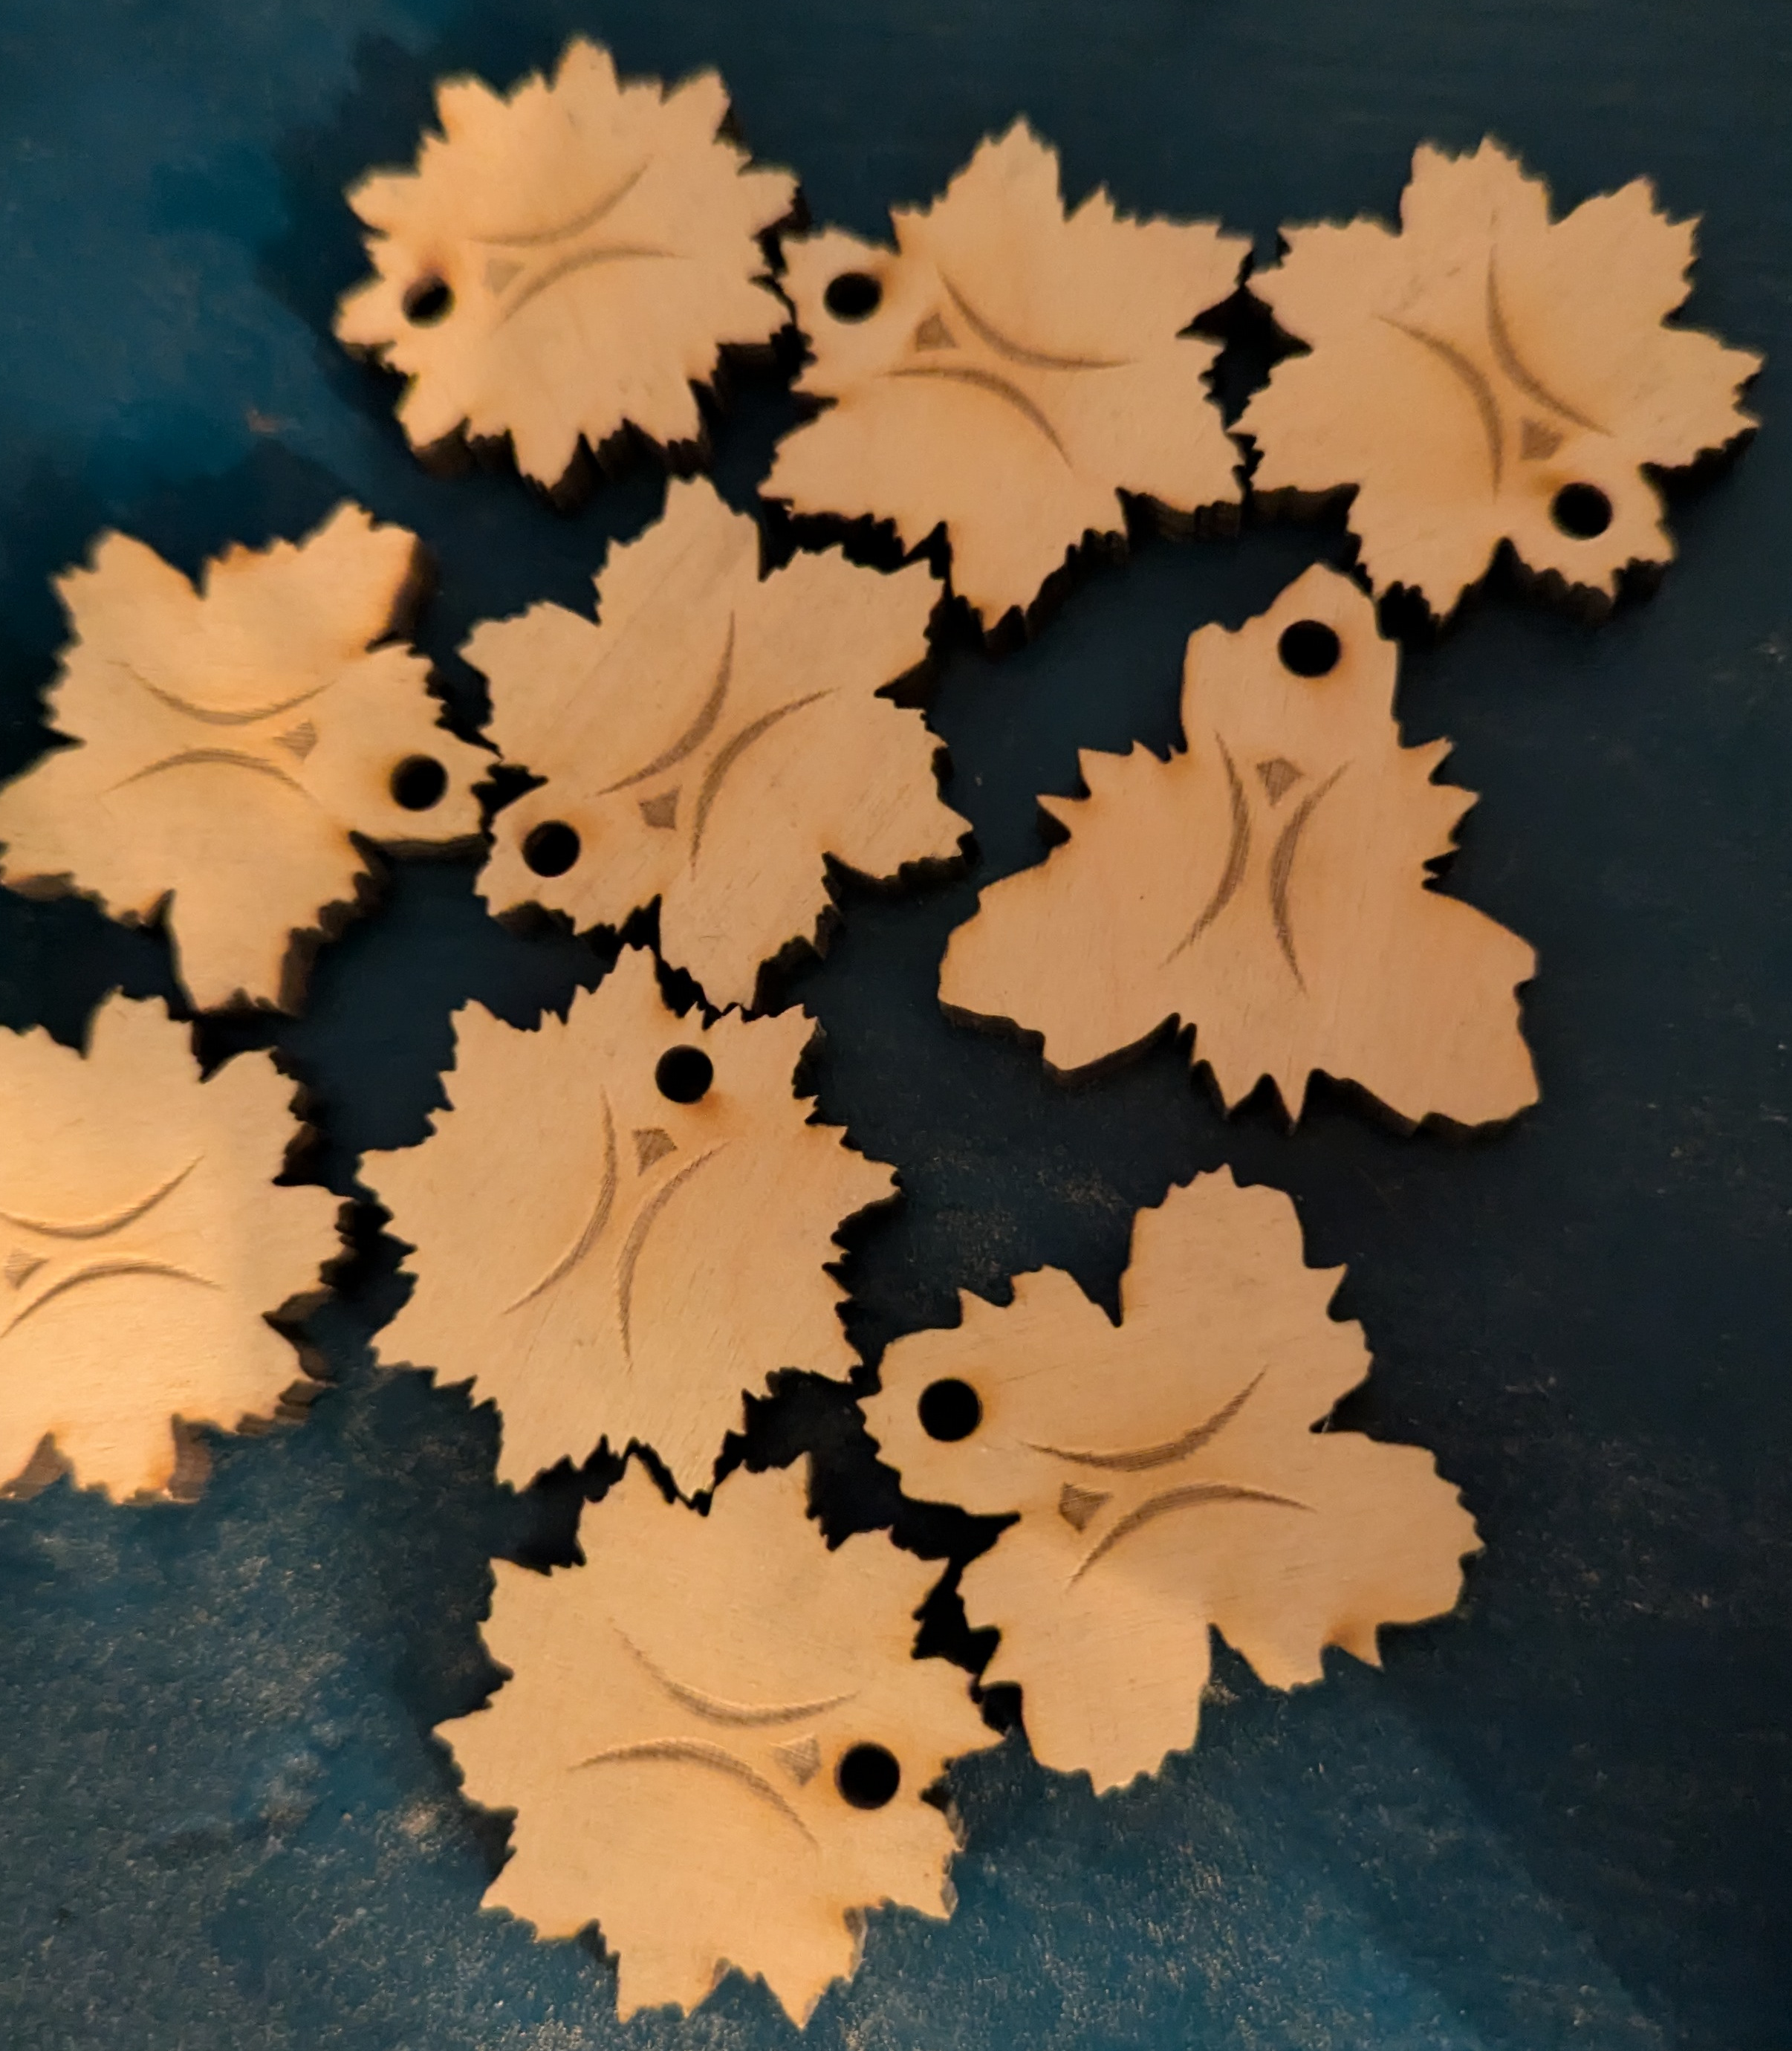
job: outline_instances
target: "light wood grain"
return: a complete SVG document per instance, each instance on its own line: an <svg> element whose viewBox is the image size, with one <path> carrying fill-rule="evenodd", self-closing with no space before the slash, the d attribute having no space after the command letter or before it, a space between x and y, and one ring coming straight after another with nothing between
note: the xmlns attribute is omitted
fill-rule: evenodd
<svg viewBox="0 0 1792 2051"><path fill-rule="evenodd" d="M1311 494L1353 486L1350 521L1376 588L1406 587L1444 615L1486 574L1504 541L1530 572L1606 604L1628 565L1665 565L1675 553L1652 470L1681 468L1733 442L1755 424L1737 397L1763 359L1667 319L1687 297L1695 223L1668 219L1646 179L1591 200L1552 224L1547 187L1491 140L1459 158L1427 145L1416 151L1397 232L1372 219L1284 229L1288 254L1250 287L1311 352L1282 362L1237 424L1263 451L1253 483L1260 494Z"/></svg>

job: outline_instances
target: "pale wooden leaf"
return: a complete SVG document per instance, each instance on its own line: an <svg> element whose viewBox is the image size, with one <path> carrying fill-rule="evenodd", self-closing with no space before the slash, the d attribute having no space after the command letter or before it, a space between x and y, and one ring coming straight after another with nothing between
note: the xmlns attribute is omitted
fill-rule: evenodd
<svg viewBox="0 0 1792 2051"><path fill-rule="evenodd" d="M198 588L141 543L117 533L101 539L89 568L69 572L60 585L76 632L51 694L55 732L79 744L49 752L0 794L0 878L29 893L71 889L93 896L115 916L145 920L164 907L181 981L201 1009L240 999L296 1009L304 951L294 938L320 929L326 912L351 904L367 865L356 836L394 847L470 839L480 826L474 785L491 760L438 725L424 659L402 647L382 645L415 587L416 537L345 504L310 537L255 552L234 546L209 565ZM401 764L424 771L420 791L399 777ZM399 799L438 793L420 810Z"/></svg>
<svg viewBox="0 0 1792 2051"><path fill-rule="evenodd" d="M383 1362L429 1366L497 1400L502 1417L499 1475L520 1484L564 1457L583 1463L600 1443L650 1445L687 1494L706 1487L724 1434L743 1425L743 1395L783 1367L842 1376L854 1361L835 1311L842 1291L827 1271L841 1222L892 1193L892 1171L846 1148L838 1130L806 1122L791 1078L814 1024L800 1010L762 1020L678 1018L662 1004L650 954L629 949L595 993L576 997L569 1015L521 1033L473 1006L459 1014L449 1109L421 1146L368 1155L364 1178L392 1214L392 1232L413 1246L414 1294L377 1342ZM675 1101L658 1082L662 1057L673 1049L696 1050L713 1076L697 1101Z"/></svg>
<svg viewBox="0 0 1792 2051"><path fill-rule="evenodd" d="M1738 397L1763 360L1698 330L1664 323L1687 295L1692 224L1668 220L1646 180L1587 201L1552 225L1546 187L1489 139L1473 154L1454 158L1428 145L1416 151L1398 233L1372 220L1288 229L1281 264L1253 277L1251 289L1311 353L1282 361L1237 424L1263 451L1257 490L1309 494L1355 486L1350 520L1376 587L1407 586L1443 615L1485 574L1505 540L1531 570L1609 600L1627 565L1666 563L1674 551L1650 468L1678 468L1735 441L1755 424Z"/></svg>
<svg viewBox="0 0 1792 2051"><path fill-rule="evenodd" d="M951 1906L944 1878L955 1838L947 1817L919 1799L951 1758L993 1744L957 1669L912 1657L915 1614L939 1572L874 1533L853 1536L832 1553L808 1518L802 1472L736 1473L719 1486L707 1518L666 1503L636 1463L581 1526L586 1567L545 1576L500 1563L487 1646L513 1674L490 1706L442 1726L475 1801L517 1811L513 1854L486 1896L551 1938L572 1936L595 1918L618 1960L618 2009L698 2005L728 1966L762 1978L793 2018L804 2022L829 1984L856 1969L862 1910L888 1901L943 1917ZM841 1791L841 1763L862 1746L881 1748L898 1769L894 1791L874 1807L856 1806Z"/></svg>
<svg viewBox="0 0 1792 2051"><path fill-rule="evenodd" d="M413 170L368 176L349 193L378 275L342 302L336 331L347 344L373 352L410 380L399 414L412 446L424 450L461 429L474 437L509 436L520 469L550 487L562 479L583 439L595 451L627 424L659 445L697 441L703 429L693 386L713 377L723 346L764 346L785 322L756 238L790 212L795 182L784 171L748 168L747 154L720 133L728 110L725 88L712 71L669 89L654 79L621 84L607 49L575 38L552 82L533 75L505 96L469 78L447 81L438 92L440 133L425 135Z"/></svg>
<svg viewBox="0 0 1792 2051"><path fill-rule="evenodd" d="M761 965L795 940L812 938L828 903L826 857L876 878L955 854L966 823L939 800L933 762L939 746L917 712L876 693L921 663L939 588L919 565L885 576L830 554L802 556L761 580L757 526L697 480L671 486L664 519L613 554L599 582L599 624L550 604L475 631L466 653L490 682L493 734L507 756L549 779L500 813L481 892L498 912L532 901L570 915L577 927L613 926L657 900L663 953L697 978L713 1005L752 1005ZM543 827L572 829L577 856L565 865L566 840L543 839Z"/></svg>
<svg viewBox="0 0 1792 2051"><path fill-rule="evenodd" d="M1292 1203L1279 1191L1237 1186L1226 1170L1200 1177L1137 1218L1118 1327L1058 1270L1020 1276L1007 1308L966 1295L961 1326L902 1338L883 1357L881 1393L864 1403L869 1428L910 1497L1020 1519L964 1572L961 1588L970 1622L1002 1633L986 1680L1019 1683L1032 1748L1045 1765L1090 1773L1098 1790L1122 1784L1194 1740L1213 1627L1274 1686L1286 1688L1322 1678L1322 1652L1333 1644L1375 1662L1377 1627L1447 1612L1460 1591L1460 1558L1478 1545L1472 1521L1422 1449L1314 1429L1368 1367L1361 1329L1326 1314L1341 1272L1306 1268ZM964 1436L935 1436L954 1423L941 1384L973 1393L981 1416Z"/></svg>
<svg viewBox="0 0 1792 2051"><path fill-rule="evenodd" d="M0 1037L0 1483L18 1479L48 1437L79 1483L123 1498L166 1492L176 1474L178 1426L207 1423L227 1430L274 1413L283 1392L301 1378L293 1347L265 1318L318 1285L320 1266L338 1252L337 1200L322 1189L274 1184L296 1130L288 1106L293 1091L264 1052L240 1053L204 1083L185 1031L158 1005L112 997L96 1014L85 1056L40 1029Z"/></svg>
<svg viewBox="0 0 1792 2051"><path fill-rule="evenodd" d="M1186 750L1163 764L1146 752L1081 756L1087 799L1041 800L1072 834L1042 865L994 884L947 947L939 987L947 1006L1041 1032L1048 1062L1076 1070L1138 1044L1173 1016L1196 1027L1193 1058L1208 1066L1228 1107L1268 1076L1296 1118L1314 1069L1356 1083L1409 1124L1431 1115L1467 1127L1508 1119L1536 1100L1535 1074L1521 1032L1516 990L1535 967L1530 947L1474 908L1432 888L1425 864L1446 853L1473 795L1431 780L1449 750L1446 741L1404 748L1392 710L1398 651L1377 634L1372 604L1346 577L1318 566L1235 634L1210 626L1190 638L1181 699ZM1296 674L1316 640L1322 656L1333 635L1336 660L1322 674Z"/></svg>
<svg viewBox="0 0 1792 2051"><path fill-rule="evenodd" d="M1204 382L1218 346L1183 330L1233 290L1247 244L1209 224L1130 220L1099 189L1066 217L1056 154L1022 123L986 142L931 209L893 213L896 251L833 231L787 244L787 288L815 357L798 387L835 403L783 442L765 491L803 511L891 520L905 544L917 545L943 522L951 549L953 588L992 626L1013 607L1025 610L1087 535L1118 536L1123 529L1122 491L1183 515L1238 502L1237 457ZM876 305L864 314L835 281L869 279Z"/></svg>

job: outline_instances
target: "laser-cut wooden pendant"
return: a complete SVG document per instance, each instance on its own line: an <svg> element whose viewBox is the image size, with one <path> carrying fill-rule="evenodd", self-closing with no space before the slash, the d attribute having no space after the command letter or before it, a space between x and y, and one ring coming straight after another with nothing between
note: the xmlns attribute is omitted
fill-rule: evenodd
<svg viewBox="0 0 1792 2051"><path fill-rule="evenodd" d="M1146 751L1080 756L1087 798L1040 800L1072 836L1040 865L994 883L947 947L939 987L947 1006L1042 1033L1045 1059L1058 1070L1077 1070L1140 1043L1173 1016L1196 1028L1193 1059L1208 1066L1228 1108L1268 1076L1296 1119L1314 1069L1360 1085L1408 1125L1431 1116L1469 1127L1508 1119L1536 1100L1536 1076L1521 1031L1516 990L1535 968L1531 948L1478 910L1431 888L1427 864L1446 853L1474 794L1431 780L1450 751L1447 740L1404 748L1392 713L1398 650L1377 634L1372 603L1345 577L1316 566L1236 634L1209 626L1190 638L1181 697L1185 750L1163 763Z"/></svg>
<svg viewBox="0 0 1792 2051"><path fill-rule="evenodd" d="M306 539L255 552L234 546L209 565L198 588L139 541L111 533L60 585L76 634L51 694L54 732L80 744L51 751L0 793L0 879L26 894L88 893L117 917L143 921L163 911L181 981L201 1010L242 1000L295 1010L314 936L346 917L369 870L357 837L394 849L470 839L480 826L474 784L491 760L438 725L424 659L387 638L400 630L418 584L416 537L345 504Z"/></svg>
<svg viewBox="0 0 1792 2051"><path fill-rule="evenodd" d="M951 1908L944 1876L955 1842L948 1817L919 1799L951 1759L993 1744L958 1669L912 1656L915 1614L939 1572L875 1533L853 1536L833 1553L807 1515L803 1472L735 1473L719 1486L707 1518L666 1502L636 1462L599 1506L585 1510L580 1537L589 1565L545 1576L500 1562L486 1645L513 1674L489 1707L441 1725L474 1801L517 1811L513 1853L485 1898L533 1924L541 1938L571 1937L595 1918L618 1962L618 2010L701 2003L729 1967L762 1978L794 2020L806 2022L828 1984L857 1970L865 1908L892 1901L943 1918Z"/></svg>
<svg viewBox="0 0 1792 2051"><path fill-rule="evenodd" d="M951 549L953 587L992 627L1013 607L1025 611L1087 536L1119 537L1124 492L1183 518L1238 503L1237 456L1203 381L1219 346L1183 330L1234 290L1247 241L1208 224L1120 217L1102 189L1066 217L1056 153L1018 121L1000 139L988 139L931 209L892 213L896 251L834 230L786 243L786 286L815 357L797 387L834 403L784 440L764 490L802 512L888 519L912 548L943 522Z"/></svg>
<svg viewBox="0 0 1792 2051"><path fill-rule="evenodd" d="M844 1376L855 1361L835 1311L842 1291L828 1270L841 1221L892 1194L893 1172L849 1149L838 1129L808 1122L791 1079L814 1025L801 1010L760 1020L679 1018L663 1006L649 953L629 948L599 987L532 1033L517 1032L475 1005L458 1014L455 1066L445 1081L451 1106L420 1147L368 1154L363 1177L392 1214L392 1232L413 1246L414 1294L377 1342L382 1361L435 1368L446 1381L472 1377L502 1413L499 1475L520 1485L564 1457L580 1463L599 1446L650 1445L687 1494L706 1488L724 1435L743 1424L743 1395L784 1367Z"/></svg>
<svg viewBox="0 0 1792 2051"><path fill-rule="evenodd" d="M939 745L916 711L876 693L922 662L939 587L919 564L885 576L830 553L802 556L761 580L757 525L699 481L671 485L665 517L634 542L615 549L599 580L599 624L552 604L475 631L466 653L490 682L493 734L507 757L548 778L499 815L481 892L498 912L532 900L570 915L577 927L616 926L657 899L662 951L697 978L713 1005L752 1004L762 964L795 940L812 939L827 905L826 857L876 878L954 856L968 825L939 799L934 764Z"/></svg>
<svg viewBox="0 0 1792 2051"><path fill-rule="evenodd" d="M1029 1743L1042 1764L1089 1772L1098 1791L1121 1785L1194 1741L1214 1628L1271 1685L1283 1689L1320 1679L1328 1645L1378 1664L1377 1628L1446 1613L1458 1598L1461 1558L1478 1545L1472 1521L1423 1449L1314 1428L1368 1370L1361 1328L1326 1312L1343 1271L1308 1268L1290 1200L1266 1187L1240 1188L1224 1169L1177 1190L1137 1219L1118 1327L1058 1269L1017 1277L1012 1304L1001 1308L966 1293L961 1326L901 1338L883 1356L880 1394L864 1402L869 1428L910 1497L1020 1519L964 1572L960 1588L970 1623L1002 1633L986 1681L1019 1683Z"/></svg>
<svg viewBox="0 0 1792 2051"><path fill-rule="evenodd" d="M174 1483L186 1427L205 1423L228 1430L273 1416L283 1392L305 1381L291 1345L265 1318L319 1286L319 1268L338 1252L337 1199L322 1189L275 1185L296 1130L290 1110L292 1088L264 1052L242 1053L203 1083L187 1033L160 1005L111 996L96 1014L85 1056L38 1029L0 1035L0 1485L72 1470L77 1483L121 1498L165 1494Z"/></svg>
<svg viewBox="0 0 1792 2051"><path fill-rule="evenodd" d="M783 170L748 168L748 154L722 134L729 106L722 80L706 71L670 89L654 79L620 84L607 50L575 38L552 82L533 74L506 96L468 77L445 81L437 92L440 133L425 135L412 171L370 174L349 192L378 275L342 300L336 333L409 379L398 413L412 446L424 452L462 432L474 440L509 436L519 469L550 488L564 479L583 440L595 453L627 425L660 447L701 443L704 429L694 387L713 379L724 347L763 348L787 318L769 283L759 237L791 212L795 181Z"/></svg>
<svg viewBox="0 0 1792 2051"><path fill-rule="evenodd" d="M1737 399L1763 358L1667 319L1687 297L1695 223L1668 220L1645 178L1587 202L1552 224L1547 187L1489 139L1473 154L1454 158L1428 145L1416 150L1398 232L1372 219L1284 230L1288 254L1250 286L1311 353L1280 363L1237 424L1262 450L1256 490L1306 495L1355 486L1350 520L1373 584L1417 591L1435 614L1449 614L1509 541L1521 565L1545 580L1608 603L1628 565L1663 565L1675 552L1652 471L1679 469L1737 440L1756 424Z"/></svg>

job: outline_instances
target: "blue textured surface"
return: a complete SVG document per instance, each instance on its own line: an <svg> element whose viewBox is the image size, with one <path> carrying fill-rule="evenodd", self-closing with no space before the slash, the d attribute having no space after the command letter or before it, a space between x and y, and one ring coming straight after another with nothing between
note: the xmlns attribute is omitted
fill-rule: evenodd
<svg viewBox="0 0 1792 2051"><path fill-rule="evenodd" d="M468 622L545 595L579 604L607 541L653 516L661 486L642 469L563 519L504 475L431 480L403 450L385 385L329 340L332 301L360 268L341 186L368 163L408 158L435 76L467 66L507 81L584 29L637 71L720 65L755 148L800 170L815 217L876 231L885 205L931 195L986 131L1023 109L1062 146L1072 190L1104 178L1128 207L1219 215L1268 244L1280 221L1392 207L1413 143L1501 135L1570 202L1646 170L1675 211L1706 213L1694 317L1774 357L1755 395L1770 426L1739 466L1678 507L1682 559L1658 593L1595 632L1501 594L1407 664L1408 730L1456 736L1455 775L1483 793L1450 884L1539 945L1527 1017L1546 1092L1539 1111L1490 1144L1397 1139L1332 1095L1291 1139L1258 1105L1224 1123L1169 1049L1071 1095L1017 1046L947 1026L931 1002L935 963L981 881L1037 858L1033 794L1072 786L1077 745L1169 738L1186 631L1255 610L1337 532L1255 528L1234 545L1154 543L1083 580L1040 641L1003 663L955 652L934 709L983 854L976 876L905 902L858 894L831 956L794 985L828 1026L822 1104L904 1173L909 1199L862 1236L849 1271L868 1348L1044 1260L1111 1293L1133 1208L1220 1159L1296 1193L1316 1261L1351 1264L1341 1308L1366 1320L1379 1365L1354 1419L1437 1447L1489 1541L1457 1619L1393 1638L1384 1674L1337 1658L1324 1688L1275 1697L1226 1658L1198 1752L1115 1798L1038 1772L1014 1739L955 1776L969 1834L953 1923L879 1914L858 1981L824 2001L809 2038L829 2051L1141 2051L1180 2047L1759 2051L1792 2042L1791 1507L1786 1279L1792 509L1778 369L1792 351L1792 14L1781 0L1102 0L639 1L628 8L518 0L3 0L0 44L0 775L29 759L61 621L47 580L115 524L190 566L228 538L299 533L344 493L426 535L442 572L424 631L447 676ZM498 1853L428 1730L480 1698L488 1557L564 1531L569 1490L517 1500L492 1485L493 1424L459 1393L369 1369L365 1336L396 1298L377 1248L317 1332L338 1381L302 1431L225 1446L197 1507L121 1511L59 1486L0 1515L0 2044L28 2051L572 2051L619 2043L759 2051L796 2039L762 1988L733 1977L696 2017L615 2025L610 1968L590 1943L544 1945L477 1905ZM522 1018L602 966L572 942L525 942L482 921L463 865L403 870L383 912L325 954L308 1015L278 1036L327 1120L326 1173L346 1190L359 1149L416 1138L437 1093L451 1007L473 991ZM165 986L158 941L0 893L0 1021L75 1036L103 989ZM755 1458L785 1459L806 1434L830 1447L836 1529L892 1509L837 1400L800 1382L761 1414ZM789 411L769 383L747 391L719 444L726 487L748 490Z"/></svg>

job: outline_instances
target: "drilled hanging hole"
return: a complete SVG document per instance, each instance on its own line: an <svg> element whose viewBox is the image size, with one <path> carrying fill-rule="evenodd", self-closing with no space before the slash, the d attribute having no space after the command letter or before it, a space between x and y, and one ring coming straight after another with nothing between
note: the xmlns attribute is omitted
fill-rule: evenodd
<svg viewBox="0 0 1792 2051"><path fill-rule="evenodd" d="M823 303L830 314L840 322L855 322L866 319L877 310L882 299L882 287L877 278L862 272L847 272L834 277L826 288Z"/></svg>
<svg viewBox="0 0 1792 2051"><path fill-rule="evenodd" d="M406 291L402 307L406 318L414 325L423 326L435 325L447 317L454 307L454 292L443 279L432 275L418 279Z"/></svg>
<svg viewBox="0 0 1792 2051"><path fill-rule="evenodd" d="M580 837L572 826L561 821L546 821L534 826L525 838L522 850L525 861L533 872L546 878L564 875L578 861L581 850Z"/></svg>
<svg viewBox="0 0 1792 2051"><path fill-rule="evenodd" d="M1583 482L1573 482L1560 489L1551 505L1551 517L1559 530L1572 539L1592 539L1605 533L1612 522L1613 507L1608 495L1599 487Z"/></svg>
<svg viewBox="0 0 1792 2051"><path fill-rule="evenodd" d="M836 1783L842 1797L852 1806L862 1811L884 1807L895 1795L900 1784L900 1765L894 1755L882 1745L868 1743L854 1745L841 1756L836 1770Z"/></svg>
<svg viewBox="0 0 1792 2051"><path fill-rule="evenodd" d="M1314 619L1297 621L1283 631L1278 644L1279 658L1286 669L1298 676L1310 679L1328 674L1336 667L1342 653L1340 639L1332 627Z"/></svg>
<svg viewBox="0 0 1792 2051"><path fill-rule="evenodd" d="M707 1092L713 1080L713 1065L710 1057L700 1049L691 1045L679 1045L669 1049L661 1057L655 1070L655 1084L662 1096L673 1102L689 1104L700 1100Z"/></svg>
<svg viewBox="0 0 1792 2051"><path fill-rule="evenodd" d="M392 797L401 808L415 812L428 811L439 803L447 791L448 778L443 765L433 758L419 754L403 759L393 770L388 783Z"/></svg>
<svg viewBox="0 0 1792 2051"><path fill-rule="evenodd" d="M933 1381L923 1391L918 1403L918 1415L923 1430L934 1440L950 1443L968 1438L982 1420L982 1406L976 1391L967 1383L955 1377Z"/></svg>

